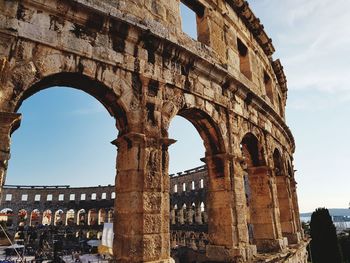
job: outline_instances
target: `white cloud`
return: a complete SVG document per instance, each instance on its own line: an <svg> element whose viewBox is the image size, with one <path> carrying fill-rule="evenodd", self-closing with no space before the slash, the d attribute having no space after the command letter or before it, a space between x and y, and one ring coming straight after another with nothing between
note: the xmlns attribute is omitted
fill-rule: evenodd
<svg viewBox="0 0 350 263"><path fill-rule="evenodd" d="M342 102L348 102L350 95L350 65L349 61L350 53L350 1L346 0L339 0L335 1L329 0L250 0L249 2L256 14L261 20L264 25L267 32L272 39L277 51L274 57L280 58L284 67L288 82L288 87L290 91L296 90L319 91L323 92L326 98L320 97L316 104L324 105L326 101L331 104ZM297 108L310 106L310 103L302 102L303 98L300 98L300 102L292 106Z"/></svg>
<svg viewBox="0 0 350 263"><path fill-rule="evenodd" d="M349 159L349 142L343 137L350 132L349 114L350 108L350 6L350 0L247 0L264 25L267 33L272 39L276 49L275 58L280 58L285 70L289 87L287 110L287 118L296 139L295 166L298 170L297 178L300 207L302 211L312 210L318 206L339 207L346 207L349 200L349 192L347 187L350 183L346 166Z"/></svg>

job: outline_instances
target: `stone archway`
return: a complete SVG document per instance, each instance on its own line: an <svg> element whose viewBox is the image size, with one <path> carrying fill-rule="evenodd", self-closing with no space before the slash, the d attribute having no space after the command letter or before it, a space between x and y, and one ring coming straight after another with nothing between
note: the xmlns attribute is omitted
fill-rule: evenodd
<svg viewBox="0 0 350 263"><path fill-rule="evenodd" d="M271 178L271 171L267 165L264 150L256 136L251 133L247 133L243 138L240 145L243 158L244 174L244 186L246 199L247 213L247 226L249 241L252 244L256 245L258 251L260 252L281 251L285 245L281 238L282 234L280 228L280 224L276 220L276 213L275 209L277 205L272 205L275 203L273 185Z"/></svg>
<svg viewBox="0 0 350 263"><path fill-rule="evenodd" d="M260 255L249 246L245 216L246 209L239 144L242 125L247 133L253 126L283 146L291 157L295 149L294 139L284 120L284 107L287 97L286 79L280 61L271 59L274 48L260 21L253 13L246 1L225 1L219 4L208 0L154 1L152 7L132 1L127 5L122 5L117 1L69 1L49 0L40 2L12 0L0 5L3 27L0 34L0 182L3 186L10 153L10 135L19 126L20 116L16 112L22 101L36 92L53 85L70 86L83 90L98 99L116 120L120 136L113 142L118 146L114 231L114 252L117 262L170 262L169 219L169 188L167 147L173 142L167 135L169 121L174 114L183 115L197 127L207 148L205 161L209 169L208 183L209 187L207 208L209 217L209 238L211 242L206 252L212 261L248 261ZM196 42L181 31L180 2L184 3L198 15L197 24L201 31ZM272 243L277 244L281 234L275 215L276 232ZM262 170L272 176L272 163L268 162ZM300 250L290 253L306 255L305 244L300 243ZM294 179L292 185L294 207L297 209ZM207 114L191 111L190 107L196 107ZM276 187L272 177L271 188L274 192ZM280 252L275 257L284 257ZM274 211L279 208L272 204Z"/></svg>
<svg viewBox="0 0 350 263"><path fill-rule="evenodd" d="M293 244L298 243L300 238L297 233L297 229L293 205L293 197L290 184L290 177L286 174L291 173L290 166L286 168L279 150L276 148L273 153L274 174L275 176L277 190L277 194L279 206L279 211L282 235L288 239L288 244Z"/></svg>
<svg viewBox="0 0 350 263"><path fill-rule="evenodd" d="M198 204L197 218L198 222L208 223L208 231L209 243L206 247L206 256L211 260L222 260L224 255L228 258L232 256L237 245L237 241L233 234L236 227L234 222L232 202L233 194L233 185L231 179L230 163L231 159L224 142L226 138L223 137L223 131L219 125L219 121L225 121L225 115L219 112L213 107L207 107L212 109L208 111L200 105L195 105L194 101L187 99L185 95L182 103L179 104L180 108L176 113L190 122L196 129L202 140L205 147L205 156L202 160L206 163L207 169L207 199L205 203ZM177 204L180 206L174 212L174 217L178 219L180 224L187 216L187 207L185 210L182 204ZM168 114L174 116L174 112ZM191 208L191 203L187 205Z"/></svg>
<svg viewBox="0 0 350 263"><path fill-rule="evenodd" d="M48 209L43 212L42 224L45 225L51 225L52 223L52 211Z"/></svg>

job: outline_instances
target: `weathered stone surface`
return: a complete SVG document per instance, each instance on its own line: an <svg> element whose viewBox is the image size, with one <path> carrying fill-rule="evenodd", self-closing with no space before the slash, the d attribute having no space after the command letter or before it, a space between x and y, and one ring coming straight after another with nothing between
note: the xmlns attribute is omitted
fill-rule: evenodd
<svg viewBox="0 0 350 263"><path fill-rule="evenodd" d="M169 157L167 151L171 141L167 138L170 123L175 115L183 116L194 125L203 140L206 150L204 161L208 166L207 185L208 197L206 201L207 213L200 221L208 221L208 239L211 246L222 253L211 251L207 256L219 261L233 260L233 256L248 262L261 251L284 253L288 248L283 240L303 245L297 237L302 235L293 173L292 156L295 147L293 136L284 121L284 111L287 95L286 79L280 62L270 59L275 48L245 0L228 1L182 0L197 14L197 41L182 33L179 0L138 1L46 0L0 2L0 178L3 185L9 157L10 134L18 125L19 116L10 121L8 116L15 114L23 101L40 90L54 86L69 86L85 91L101 102L116 120L119 136L113 143L118 147L115 216L116 237L114 247L117 260L121 262L170 261L169 227L165 227L169 216L169 182L167 178ZM128 224L126 218L133 218L133 224ZM153 226L160 221L162 227Z"/></svg>

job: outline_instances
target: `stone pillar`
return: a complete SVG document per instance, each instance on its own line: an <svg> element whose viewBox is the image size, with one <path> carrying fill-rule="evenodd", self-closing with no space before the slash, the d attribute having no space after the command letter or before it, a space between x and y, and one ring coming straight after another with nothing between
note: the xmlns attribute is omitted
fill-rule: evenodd
<svg viewBox="0 0 350 263"><path fill-rule="evenodd" d="M291 192L290 180L287 176L284 175L275 177L277 186L278 198L279 207L280 215L280 224L281 222L282 235L288 239L288 244L297 244L300 240L300 236L297 232L297 228L295 220L295 216L293 206L293 198Z"/></svg>
<svg viewBox="0 0 350 263"><path fill-rule="evenodd" d="M129 133L120 137L113 142L118 148L117 165L115 211L114 226L114 241L113 248L115 257L117 262L169 262L170 258L169 197L169 188L170 181L167 171L167 147L174 141L166 139L151 138L139 133Z"/></svg>
<svg viewBox="0 0 350 263"><path fill-rule="evenodd" d="M206 208L206 213L208 217L208 229L209 245L206 246L206 255L210 261L221 262L228 262L235 258L243 256L238 248L236 222L234 221L233 210L233 190L230 171L230 156L227 154L218 154L211 156L206 156L205 160L208 170L208 184Z"/></svg>
<svg viewBox="0 0 350 263"><path fill-rule="evenodd" d="M233 179L234 195L235 215L237 227L237 238L239 243L239 247L246 252L243 252L246 256L245 260L250 260L257 253L256 246L252 237L252 226L250 218L249 196L250 190L248 178L248 174L246 170L247 166L244 160L241 155L240 149L236 156L234 159L234 175Z"/></svg>
<svg viewBox="0 0 350 263"><path fill-rule="evenodd" d="M1 189L5 182L6 177L6 173L8 165L8 161L10 158L10 137L12 133L13 132L19 127L21 118L21 115L16 113L2 112L0 112L0 183ZM2 190L0 194L1 195Z"/></svg>
<svg viewBox="0 0 350 263"><path fill-rule="evenodd" d="M12 224L14 229L17 229L18 225L18 214L19 210L18 209L14 209L13 211L12 220Z"/></svg>
<svg viewBox="0 0 350 263"><path fill-rule="evenodd" d="M271 169L266 166L261 166L259 167L254 167L248 168L249 185L251 190L250 213L250 219L253 229L254 240L259 252L264 252L281 251L285 248L286 244L282 237L281 227L279 221L279 217L276 185L274 179L271 175Z"/></svg>
<svg viewBox="0 0 350 263"><path fill-rule="evenodd" d="M184 208L182 207L178 209L178 223L182 225L185 223L184 216Z"/></svg>
<svg viewBox="0 0 350 263"><path fill-rule="evenodd" d="M172 232L171 235L171 248L173 249L177 248L177 237L175 232Z"/></svg>
<svg viewBox="0 0 350 263"><path fill-rule="evenodd" d="M296 187L297 184L294 178L290 178L291 196L293 205L294 219L295 224L297 233L298 233L300 239L303 238L304 238L304 234L301 223L300 218L299 208Z"/></svg>
<svg viewBox="0 0 350 263"><path fill-rule="evenodd" d="M171 209L170 213L170 217L171 223L172 225L176 224L176 218L175 220L176 214L175 213L175 209L173 209L175 208Z"/></svg>
<svg viewBox="0 0 350 263"><path fill-rule="evenodd" d="M206 211L203 211L202 214L202 216L204 224L207 224L208 222L208 216Z"/></svg>
<svg viewBox="0 0 350 263"><path fill-rule="evenodd" d="M189 224L193 224L193 216L194 210L193 212L192 206L190 206L188 207L187 216L187 223Z"/></svg>
<svg viewBox="0 0 350 263"><path fill-rule="evenodd" d="M203 237L199 237L198 250L201 251L205 251L206 249L205 243L203 239Z"/></svg>
<svg viewBox="0 0 350 263"><path fill-rule="evenodd" d="M78 221L77 217L78 219L77 215L77 211L74 210L73 224L73 225L77 225L77 219Z"/></svg>
<svg viewBox="0 0 350 263"><path fill-rule="evenodd" d="M197 207L196 208L196 212L195 210L196 215L195 216L195 220L197 224L203 224L201 212L201 208L199 203Z"/></svg>
<svg viewBox="0 0 350 263"><path fill-rule="evenodd" d="M190 238L190 242L189 247L194 250L196 251L198 249L196 243L196 239L194 234L191 234Z"/></svg>

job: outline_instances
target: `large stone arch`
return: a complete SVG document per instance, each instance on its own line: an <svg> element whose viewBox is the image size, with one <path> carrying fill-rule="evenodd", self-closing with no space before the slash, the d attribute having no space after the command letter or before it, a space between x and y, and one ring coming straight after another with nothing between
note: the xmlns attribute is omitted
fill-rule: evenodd
<svg viewBox="0 0 350 263"><path fill-rule="evenodd" d="M172 111L168 112L169 120L176 115L183 117L195 127L203 142L205 149L205 158L203 159L207 166L208 184L206 206L206 218L208 218L208 231L209 241L206 252L209 258L215 259L219 256L215 252L222 249L222 253L227 253L229 258L234 252L234 248L237 244L237 240L234 234L236 230L233 214L234 208L231 204L233 187L233 183L231 177L231 158L227 146L227 137L226 116L224 112L220 112L220 108L215 106L207 101L199 99L196 100L194 96L189 94L185 94L181 100L181 94L176 101L183 102L178 104L179 107L176 111L169 107ZM184 218L182 204L179 205L180 218Z"/></svg>
<svg viewBox="0 0 350 263"><path fill-rule="evenodd" d="M298 242L295 234L297 231L295 224L295 216L293 207L292 196L289 177L288 177L286 168L280 152L276 147L273 153L273 169L276 181L277 195L279 207L279 211L282 235L287 238L290 244Z"/></svg>
<svg viewBox="0 0 350 263"><path fill-rule="evenodd" d="M38 92L42 90L57 86L72 88L83 91L97 99L106 109L110 115L116 119L116 125L119 131L122 133L127 131L128 124L126 112L120 100L120 96L110 87L109 87L100 81L92 78L79 72L59 72L42 77L40 80L33 79L27 83L23 83L23 90L17 94L13 94L13 100L12 98L13 105L9 108L10 112L17 112L23 101Z"/></svg>
<svg viewBox="0 0 350 263"><path fill-rule="evenodd" d="M278 206L273 169L271 137L282 144L290 156L294 150L294 139L285 122L283 109L287 96L286 78L280 61L271 59L274 48L260 21L253 13L246 1L224 1L219 4L209 0L153 1L152 6L131 1L126 6L116 1L68 1L48 0L40 2L12 0L0 4L0 12L3 20L0 38L0 185L4 182L7 165L10 155L10 134L19 126L20 116L15 113L22 100L31 94L27 89L44 79L65 74L76 74L105 85L109 90L100 98L113 117L118 117L118 109L114 111L115 102L124 112L127 122L117 121L117 128L125 127L114 142L118 148L118 175L116 179L115 228L114 252L117 262L170 262L169 227L169 182L167 168L168 159L167 148L173 141L167 137L167 128L172 116L186 108L198 108L211 117L218 129L209 131L209 136L203 132L208 149L205 160L209 168L209 201L206 205L215 223L210 222L208 253L208 261L223 262L259 260L260 255L254 249L255 245L249 245L245 215L246 210L243 179L242 158L239 145L246 132L254 133L265 151L266 164L258 169L265 172L270 183L272 219L273 237L265 240L267 248L278 248L281 236L277 218ZM180 1L197 14L198 39L192 39L181 31ZM297 254L306 255L305 244L300 243L300 249L296 251L291 250L293 261L297 262ZM224 147L218 147L211 134L216 132L222 135ZM277 252L271 260L282 261L287 257Z"/></svg>
<svg viewBox="0 0 350 263"><path fill-rule="evenodd" d="M243 137L240 145L242 153L242 166L245 171L243 175L244 179L244 186L246 199L247 213L247 226L249 241L252 244L256 245L258 251L262 252L273 251L281 251L286 245L282 239L282 236L280 228L280 223L278 219L278 205L275 199L275 192L272 180L272 173L266 162L266 153L262 150L263 148L258 138L252 133L248 132Z"/></svg>

